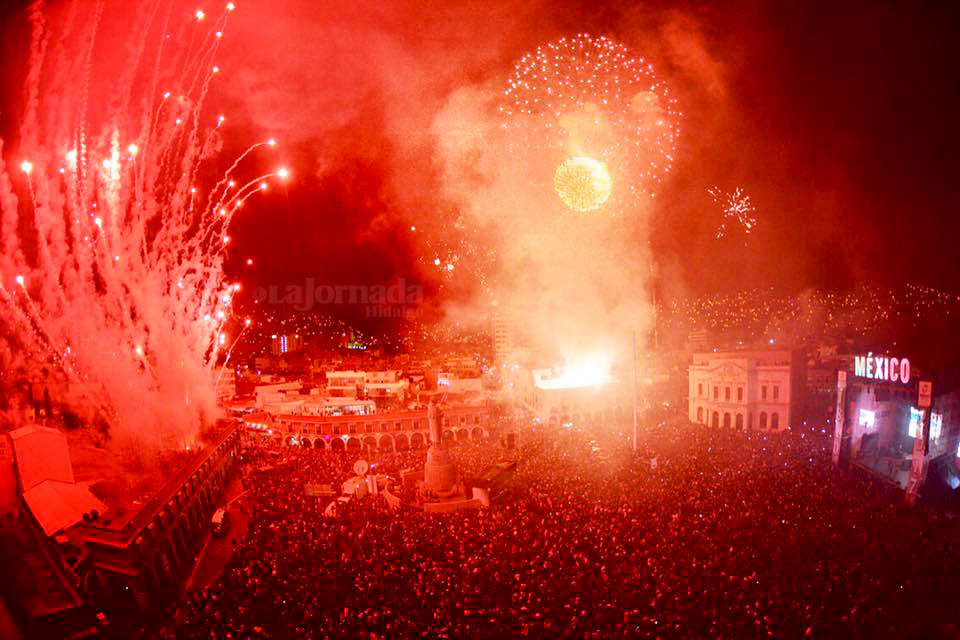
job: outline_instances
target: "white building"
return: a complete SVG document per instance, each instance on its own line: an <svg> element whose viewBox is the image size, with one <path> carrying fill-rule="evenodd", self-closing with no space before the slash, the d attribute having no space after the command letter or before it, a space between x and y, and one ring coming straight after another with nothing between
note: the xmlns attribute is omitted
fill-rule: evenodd
<svg viewBox="0 0 960 640"><path fill-rule="evenodd" d="M359 400L354 398L332 397L326 397L319 394L312 393L304 397L304 401L299 415L325 416L358 415L368 415L376 413L376 404L371 400Z"/></svg>
<svg viewBox="0 0 960 640"><path fill-rule="evenodd" d="M401 402L405 399L408 392L409 382L402 378L400 371L392 370L369 372L359 371L332 371L326 373L327 383L327 393L330 397L349 398L356 398L358 391L362 391L368 398L395 399Z"/></svg>
<svg viewBox="0 0 960 640"><path fill-rule="evenodd" d="M563 381L562 370L546 369L531 369L526 380L516 389L525 408L542 423L563 426L612 423L627 420L632 414L632 399L626 386L613 379L599 380L582 380L575 382Z"/></svg>
<svg viewBox="0 0 960 640"><path fill-rule="evenodd" d="M792 412L791 403L795 397L796 359L790 351L719 352L694 353L693 362L689 368L689 419L694 422L717 427L766 431L783 431L791 425Z"/></svg>
<svg viewBox="0 0 960 640"><path fill-rule="evenodd" d="M357 394L358 388L362 389L366 383L366 373L362 371L357 371L348 370L344 371L330 371L326 373L327 386L326 387L328 395L332 397L344 397L355 398Z"/></svg>
<svg viewBox="0 0 960 640"><path fill-rule="evenodd" d="M364 390L368 398L395 399L400 402L404 401L408 392L409 382L402 377L402 372L397 370L388 370L384 371L366 372Z"/></svg>
<svg viewBox="0 0 960 640"><path fill-rule="evenodd" d="M282 403L286 401L298 401L302 385L300 381L294 381L292 382L287 382L256 386L254 390L256 406L262 408L267 404L273 404Z"/></svg>
<svg viewBox="0 0 960 640"><path fill-rule="evenodd" d="M483 390L481 377L462 377L450 372L437 372L437 389L441 391L457 394L472 392L479 393Z"/></svg>

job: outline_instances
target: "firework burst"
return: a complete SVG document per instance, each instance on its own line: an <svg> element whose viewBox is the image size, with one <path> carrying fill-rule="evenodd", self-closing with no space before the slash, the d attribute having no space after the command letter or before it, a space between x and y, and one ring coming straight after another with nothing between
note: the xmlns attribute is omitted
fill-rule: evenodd
<svg viewBox="0 0 960 640"><path fill-rule="evenodd" d="M48 23L40 9L30 12L33 33L27 83L27 108L12 172L0 155L0 304L8 367L48 387L56 401L83 418L106 422L114 434L168 445L188 443L204 423L214 419L217 370L239 337L226 336L236 284L227 281L222 267L232 218L246 200L289 172L278 168L239 183L233 176L242 161L255 151L274 148L273 139L249 147L215 184L205 178L222 144L223 117L204 110L205 97L221 70L213 63L233 4L228 2L218 16L202 12L165 15L160 2L129 5L136 16L128 28L124 62L105 96L90 80L109 75L95 66L105 3L86 16L79 12L60 29Z"/></svg>
<svg viewBox="0 0 960 640"><path fill-rule="evenodd" d="M735 225L742 230L745 234L749 234L756 229L757 220L753 215L755 208L749 196L738 186L732 193L723 191L718 187L707 188L707 192L715 204L720 207L722 218L716 232L716 239L724 238L731 227Z"/></svg>
<svg viewBox="0 0 960 640"><path fill-rule="evenodd" d="M545 160L542 170L544 184L553 180L556 172L576 159L598 165L606 165L609 197L588 199L592 205L585 210L603 209L612 213L626 213L636 209L645 196L652 197L673 165L681 115L667 87L655 77L652 65L622 44L608 38L581 34L544 45L519 59L509 79L500 110L517 148ZM579 196L558 190L557 194L568 207L581 211L569 202L582 202ZM595 183L595 170L587 181L577 180L577 184Z"/></svg>

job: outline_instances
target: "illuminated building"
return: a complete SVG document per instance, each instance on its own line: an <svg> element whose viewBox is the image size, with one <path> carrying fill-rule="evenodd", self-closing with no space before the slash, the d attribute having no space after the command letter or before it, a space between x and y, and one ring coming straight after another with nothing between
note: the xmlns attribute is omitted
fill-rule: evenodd
<svg viewBox="0 0 960 640"><path fill-rule="evenodd" d="M376 413L376 403L372 400L365 400L353 398L329 397L324 397L318 394L311 393L310 395L302 396L303 402L299 407L301 415L326 416L359 415L368 415Z"/></svg>
<svg viewBox="0 0 960 640"><path fill-rule="evenodd" d="M791 426L792 404L796 395L794 386L797 381L796 369L798 360L791 351L706 352L694 354L689 370L689 420L714 427L740 430L783 431Z"/></svg>
<svg viewBox="0 0 960 640"><path fill-rule="evenodd" d="M280 355L299 352L303 349L303 341L300 334L273 334L271 337L271 351L273 355Z"/></svg>
<svg viewBox="0 0 960 640"><path fill-rule="evenodd" d="M960 391L950 390L946 380L928 380L930 386L929 403L920 397L921 377L928 377L905 357L871 353L854 356L851 362L836 374L835 383L837 394L837 412L834 425L834 460L850 464L914 494L911 500L921 493L929 495L940 489L950 494L960 488Z"/></svg>
<svg viewBox="0 0 960 640"><path fill-rule="evenodd" d="M513 316L500 307L494 307L491 324L494 355L494 363L503 365L513 358L517 347L515 322Z"/></svg>
<svg viewBox="0 0 960 640"><path fill-rule="evenodd" d="M208 445L195 451L181 467L172 469L148 499L131 501L125 496L111 493L94 498L87 482L74 482L74 478L91 472L72 463L65 441L55 444L53 429L27 427L10 436L21 441L14 444L20 518L25 536L39 548L24 551L37 556L30 562L43 569L35 573L35 589L47 588L54 596L68 593L70 609L59 610L53 617L45 610L41 622L56 625L77 625L96 610L157 610L176 597L194 567L195 558L205 539L210 516L222 502L228 476L239 457L242 428L232 422L221 421ZM48 595L25 594L27 616ZM29 637L68 637L64 634L31 624L37 634Z"/></svg>
<svg viewBox="0 0 960 640"><path fill-rule="evenodd" d="M366 373L363 371L348 371L330 371L326 373L326 386L327 394L332 397L343 397L356 398L359 391L361 393L366 382Z"/></svg>
<svg viewBox="0 0 960 640"><path fill-rule="evenodd" d="M346 370L348 371L331 371L326 373L327 384L326 389L329 397L350 398L356 398L360 395L370 398L404 400L408 391L409 382L401 377L401 372L396 370L374 371L370 372Z"/></svg>
<svg viewBox="0 0 960 640"><path fill-rule="evenodd" d="M545 424L570 427L626 420L632 415L632 400L624 386L611 379L606 372L592 372L585 376L572 375L560 369L535 369L530 371L524 388L520 389L523 404L528 411Z"/></svg>
<svg viewBox="0 0 960 640"><path fill-rule="evenodd" d="M264 385L259 385L254 388L255 402L256 406L262 408L270 404L284 403L290 401L298 401L302 384L299 380L290 382L282 382Z"/></svg>
<svg viewBox="0 0 960 640"><path fill-rule="evenodd" d="M429 430L426 410L416 411L403 411L365 415L322 416L288 415L271 416L266 413L252 413L243 418L251 437L272 439L291 446L307 446L319 449L344 450L401 450L425 448L429 443ZM490 435L490 416L487 407L467 406L455 406L443 409L443 440L478 441Z"/></svg>
<svg viewBox="0 0 960 640"><path fill-rule="evenodd" d="M364 386L364 393L367 398L388 399L395 399L401 402L406 398L409 386L409 382L401 377L401 372L396 370L388 370L386 371L380 371L366 372Z"/></svg>

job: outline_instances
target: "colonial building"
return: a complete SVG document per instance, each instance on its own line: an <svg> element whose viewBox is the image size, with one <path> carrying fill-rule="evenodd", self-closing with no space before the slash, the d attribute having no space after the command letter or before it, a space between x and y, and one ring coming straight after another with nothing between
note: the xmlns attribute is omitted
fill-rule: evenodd
<svg viewBox="0 0 960 640"><path fill-rule="evenodd" d="M404 411L363 415L319 416L253 413L243 419L252 436L279 440L288 445L335 450L369 450L390 451L422 448L429 444L427 412L423 411ZM489 410L483 406L455 406L444 409L442 438L446 441L478 441L490 435L491 420Z"/></svg>
<svg viewBox="0 0 960 640"><path fill-rule="evenodd" d="M112 505L79 494L85 487L73 483L68 459L57 467L65 470L53 475L46 470L40 476L36 470L51 467L49 456L16 455L21 523L52 562L63 585L87 605L111 610L128 609L154 609L176 597L185 578L189 575L212 514L222 502L228 475L238 459L242 431L238 425L223 423L210 443L181 468L173 471L165 484L143 503ZM60 457L67 456L64 443ZM83 514L79 518L76 503Z"/></svg>
<svg viewBox="0 0 960 640"><path fill-rule="evenodd" d="M519 377L516 387L525 409L545 424L565 426L580 425L587 423L600 424L624 420L632 415L632 399L626 386L613 379L582 381L575 383L558 382L557 376L562 375L562 370L542 369L532 369L527 376Z"/></svg>
<svg viewBox="0 0 960 640"><path fill-rule="evenodd" d="M694 354L689 370L689 420L714 427L781 432L791 425L793 403L797 395L796 391L798 358L790 351L708 352Z"/></svg>

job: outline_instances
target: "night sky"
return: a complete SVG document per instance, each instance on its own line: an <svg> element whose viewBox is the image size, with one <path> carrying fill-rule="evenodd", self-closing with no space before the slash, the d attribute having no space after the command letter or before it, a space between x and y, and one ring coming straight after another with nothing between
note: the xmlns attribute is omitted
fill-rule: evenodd
<svg viewBox="0 0 960 640"><path fill-rule="evenodd" d="M744 2L718 8L714 3L647 3L641 6L604 2L457 3L437 8L411 2L316 3L303 0L241 1L228 27L219 61L224 70L208 101L226 116L226 156L255 140L275 135L282 144L277 152L297 176L286 190L275 190L250 206L234 225L231 266L251 290L310 276L327 283L384 283L398 277L425 283L433 304L450 295L469 295L471 282L441 287L427 260L426 235L442 230L455 205L443 199L430 124L453 90L466 86L498 86L524 52L560 36L584 32L613 36L647 57L678 96L684 113L677 161L652 220L652 244L664 293L700 293L766 286L794 292L811 287L846 288L860 283L897 284L914 281L954 290L960 282L960 261L954 256L956 229L960 91L956 8L900 2ZM4 11L2 134L14 150L26 34L18 3L6 3ZM705 189L742 187L757 205L757 233L714 238L720 218ZM115 3L107 18L122 19L122 4Z"/></svg>

